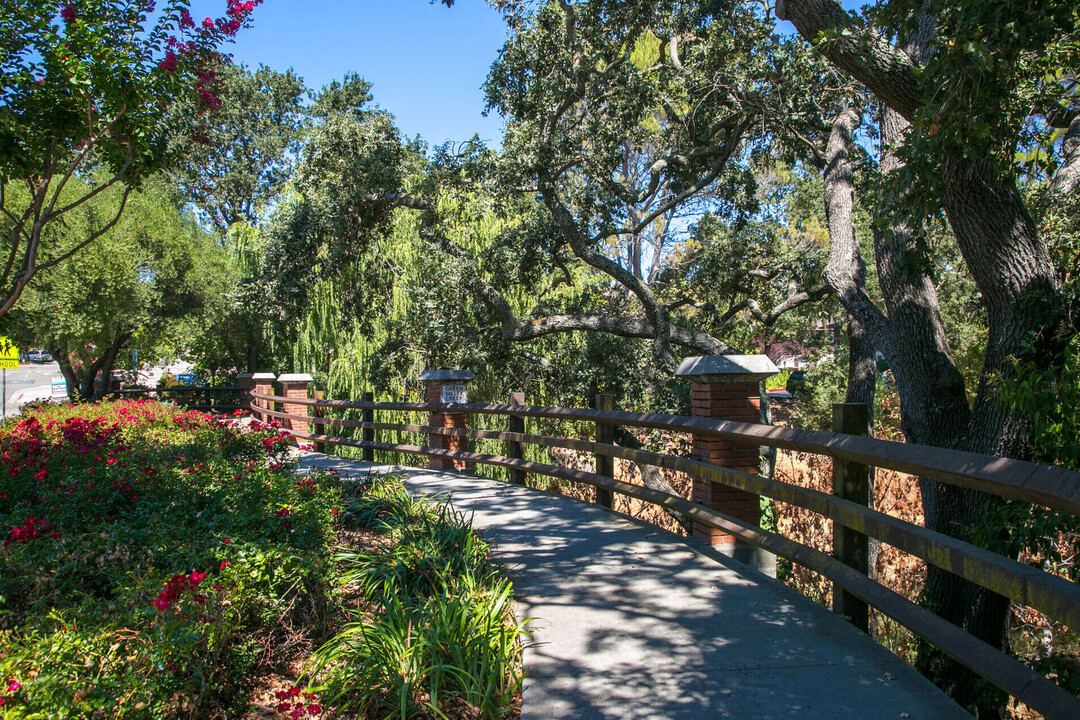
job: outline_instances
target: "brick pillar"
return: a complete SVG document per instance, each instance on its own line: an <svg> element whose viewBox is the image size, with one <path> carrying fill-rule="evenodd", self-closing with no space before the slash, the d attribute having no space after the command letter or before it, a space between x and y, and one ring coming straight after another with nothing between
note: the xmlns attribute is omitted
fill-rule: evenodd
<svg viewBox="0 0 1080 720"><path fill-rule="evenodd" d="M676 372L677 376L685 378L691 382L692 412L697 417L756 424L761 421L761 405L760 382L779 371L765 355L727 355L686 358ZM693 500L728 515L756 525L760 522L760 500L758 495L695 477L693 483ZM758 474L760 466L759 446L754 443L733 442L714 436L694 434L694 456L700 460L749 474ZM694 521L693 535L730 555L736 555L736 538L719 530ZM754 549L748 547L741 555Z"/></svg>
<svg viewBox="0 0 1080 720"><path fill-rule="evenodd" d="M458 402L467 402L467 383L475 377L471 371L440 369L421 373L420 380L426 384L428 403ZM430 412L429 417L429 425L446 428L467 428L467 415L463 412ZM468 438L460 436L452 436L433 434L429 436L429 447L462 452L468 450ZM440 457L429 457L429 465L432 469L461 470L466 468L466 461Z"/></svg>
<svg viewBox="0 0 1080 720"><path fill-rule="evenodd" d="M282 387L282 395L287 398L293 398L308 399L308 385L313 382L312 376L305 373L299 374L284 374L277 378ZM309 406L301 404L290 403L286 401L283 405L285 413L307 417L309 413ZM284 425L288 428L303 433L308 433L309 423L305 420L285 420ZM299 439L293 438L298 443Z"/></svg>
<svg viewBox="0 0 1080 720"><path fill-rule="evenodd" d="M273 384L277 376L272 373L256 373L252 375L251 380L254 392L265 395L273 395ZM253 398L251 402L253 414L256 414L258 418L264 422L268 422L271 418L262 416L259 412L259 408L269 408L271 404L269 401L261 400L257 400Z"/></svg>

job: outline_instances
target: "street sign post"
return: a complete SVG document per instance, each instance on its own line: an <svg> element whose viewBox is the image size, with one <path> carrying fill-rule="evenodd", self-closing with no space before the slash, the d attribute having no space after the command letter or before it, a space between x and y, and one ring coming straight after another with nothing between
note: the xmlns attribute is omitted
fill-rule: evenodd
<svg viewBox="0 0 1080 720"><path fill-rule="evenodd" d="M440 391L440 398L442 403L468 403L466 385L442 385Z"/></svg>
<svg viewBox="0 0 1080 720"><path fill-rule="evenodd" d="M16 345L7 337L0 336L0 368L7 369L19 369L19 351Z"/></svg>
<svg viewBox="0 0 1080 720"><path fill-rule="evenodd" d="M19 350L9 338L0 336L0 369L2 369L2 384L0 405L2 405L2 416L1 423L6 425L6 369L19 369Z"/></svg>
<svg viewBox="0 0 1080 720"><path fill-rule="evenodd" d="M51 399L54 400L64 401L68 396L67 381L62 377L53 377L51 380Z"/></svg>

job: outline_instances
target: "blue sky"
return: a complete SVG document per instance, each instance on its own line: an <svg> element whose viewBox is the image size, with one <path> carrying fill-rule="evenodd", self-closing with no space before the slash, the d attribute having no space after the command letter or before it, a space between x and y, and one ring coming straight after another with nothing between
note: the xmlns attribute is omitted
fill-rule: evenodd
<svg viewBox="0 0 1080 720"><path fill-rule="evenodd" d="M256 67L260 62L280 71L292 66L309 87L319 88L351 71L357 73L373 84L374 101L395 115L400 130L409 137L419 134L433 145L450 140L464 140L478 132L483 140L500 140L502 121L496 114L482 118L484 103L481 85L505 38L505 27L498 13L481 0L457 0L452 8L422 0L322 0L318 2L298 2L294 0L267 0L253 12L254 26L238 34L236 42L225 48L237 61ZM193 0L190 10L197 21L206 16L222 16L225 0Z"/></svg>
<svg viewBox="0 0 1080 720"><path fill-rule="evenodd" d="M348 72L356 72L372 83L375 102L395 115L399 128L408 137L419 134L432 145L468 139L475 133L497 145L501 137L502 120L496 115L482 117L484 102L481 86L505 38L505 27L498 13L481 0L457 0L452 9L423 0L267 0L254 11L254 27L239 33L236 43L225 48L236 60L254 67L261 62L279 71L292 67L310 87L318 89ZM197 21L206 16L219 17L224 13L225 0L192 0L191 11ZM857 7L865 3L860 0L842 0L845 7ZM794 32L790 23L780 23L780 32Z"/></svg>

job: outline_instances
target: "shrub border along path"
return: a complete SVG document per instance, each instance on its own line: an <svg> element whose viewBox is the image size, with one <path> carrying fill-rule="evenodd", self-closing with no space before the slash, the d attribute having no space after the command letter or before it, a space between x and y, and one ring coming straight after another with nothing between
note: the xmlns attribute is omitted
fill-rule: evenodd
<svg viewBox="0 0 1080 720"><path fill-rule="evenodd" d="M375 465L312 453L301 458L301 467L335 467L344 474L393 471L402 475L411 493L428 496L448 496L457 510L472 514L473 525L496 544L496 559L508 567L516 595L518 616L528 619L533 641L526 649L521 719L789 717L812 718L971 718L910 667L838 617L786 587L700 544L571 498L462 474Z"/></svg>

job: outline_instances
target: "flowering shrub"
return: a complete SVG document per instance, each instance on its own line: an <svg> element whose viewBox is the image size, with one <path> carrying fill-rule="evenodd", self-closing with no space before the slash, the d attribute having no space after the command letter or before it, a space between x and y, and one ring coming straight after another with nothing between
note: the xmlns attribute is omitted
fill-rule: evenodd
<svg viewBox="0 0 1080 720"><path fill-rule="evenodd" d="M219 418L151 402L129 401L90 407L45 407L0 433L0 648L0 717L50 717L60 707L67 717L145 718L235 716L260 655L283 625L301 628L326 614L333 572L330 559L342 483L329 474L299 479L290 472L286 435L278 425ZM290 695L287 717L308 717L323 711L314 697Z"/></svg>
<svg viewBox="0 0 1080 720"><path fill-rule="evenodd" d="M276 715L293 718L298 718L306 716L313 716L321 714L323 709L317 702L316 694L309 692L304 692L299 686L295 686L286 691L277 691L276 698L280 701L276 708Z"/></svg>

